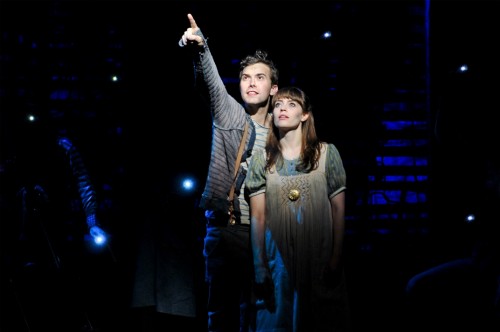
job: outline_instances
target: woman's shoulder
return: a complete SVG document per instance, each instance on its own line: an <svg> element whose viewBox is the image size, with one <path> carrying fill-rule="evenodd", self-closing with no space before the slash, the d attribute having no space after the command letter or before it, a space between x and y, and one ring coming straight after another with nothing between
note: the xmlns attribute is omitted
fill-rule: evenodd
<svg viewBox="0 0 500 332"><path fill-rule="evenodd" d="M335 153L335 154L339 153L339 152L336 145L334 143L328 142L321 142L321 146L322 152L326 151L329 153Z"/></svg>

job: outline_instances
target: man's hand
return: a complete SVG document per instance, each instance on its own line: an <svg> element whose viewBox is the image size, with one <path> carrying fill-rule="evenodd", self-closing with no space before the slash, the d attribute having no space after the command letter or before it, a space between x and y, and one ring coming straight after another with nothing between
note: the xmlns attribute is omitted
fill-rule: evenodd
<svg viewBox="0 0 500 332"><path fill-rule="evenodd" d="M107 242L107 235L105 231L98 226L96 225L94 226L93 226L89 229L89 233L92 237L95 243L101 245Z"/></svg>
<svg viewBox="0 0 500 332"><path fill-rule="evenodd" d="M204 42L203 38L199 35L196 33L199 31L199 27L197 26L196 22L191 14L188 14L187 16L190 23L190 28L187 29L184 33L179 41L179 46L183 47L187 45L194 45L203 46Z"/></svg>

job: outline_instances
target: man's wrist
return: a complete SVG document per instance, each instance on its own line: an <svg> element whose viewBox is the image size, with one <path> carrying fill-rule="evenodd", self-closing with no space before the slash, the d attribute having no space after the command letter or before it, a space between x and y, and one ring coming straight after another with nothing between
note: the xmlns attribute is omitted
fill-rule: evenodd
<svg viewBox="0 0 500 332"><path fill-rule="evenodd" d="M88 215L86 219L87 224L88 228L89 229L95 226L99 226L97 219L95 214L91 214L93 215Z"/></svg>

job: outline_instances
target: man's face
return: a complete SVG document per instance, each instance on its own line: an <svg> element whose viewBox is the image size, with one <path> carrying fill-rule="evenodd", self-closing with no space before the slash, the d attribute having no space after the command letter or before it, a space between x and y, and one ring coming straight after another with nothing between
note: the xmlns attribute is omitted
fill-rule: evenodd
<svg viewBox="0 0 500 332"><path fill-rule="evenodd" d="M274 87L271 82L271 74L270 69L268 66L261 63L257 63L246 67L242 73L240 81L240 91L243 101L248 105L258 105L267 104L270 95L275 94Z"/></svg>

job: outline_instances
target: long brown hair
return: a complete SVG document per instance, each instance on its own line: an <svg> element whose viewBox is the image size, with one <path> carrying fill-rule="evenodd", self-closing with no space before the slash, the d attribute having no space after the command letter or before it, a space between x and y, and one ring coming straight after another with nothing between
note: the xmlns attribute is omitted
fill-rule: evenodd
<svg viewBox="0 0 500 332"><path fill-rule="evenodd" d="M314 117L312 111L312 106L308 97L302 90L296 87L285 87L278 90L276 94L272 98L271 105L272 109L277 101L284 98L290 99L300 104L304 114L309 114L309 116L302 124L302 140L299 164L298 162L295 170L307 173L317 168L321 151L321 142L317 136L314 121ZM266 168L269 171L275 163L278 169L283 166L283 158L279 141L279 130L273 123L272 128L269 132L267 139L266 148L267 161Z"/></svg>

